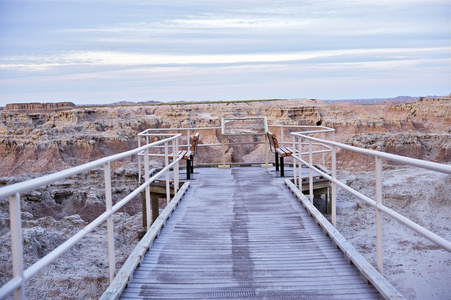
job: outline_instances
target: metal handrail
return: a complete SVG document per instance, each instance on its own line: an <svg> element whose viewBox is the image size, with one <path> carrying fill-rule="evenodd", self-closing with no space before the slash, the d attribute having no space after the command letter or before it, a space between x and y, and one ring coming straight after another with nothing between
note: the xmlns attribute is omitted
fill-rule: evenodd
<svg viewBox="0 0 451 300"><path fill-rule="evenodd" d="M186 144L181 146L190 147L189 141L190 133L195 131L216 130L222 130L222 126L217 127L198 127L176 128L150 128L138 133L138 148L144 143L146 144L150 142L148 138L156 134L153 132L164 132L166 131L181 132L184 137ZM285 141L284 129L309 129L301 132L307 134L321 134L322 136L325 134L332 134L331 138L333 141L334 137L335 129L329 128L324 126L304 125L299 125L267 124L268 128L280 128L280 144L284 145L290 143L290 142ZM264 141L258 142L253 142L231 143L226 142L222 143L220 142L216 143L204 144L199 144L198 147L218 147L236 145L263 145L268 141ZM139 165L141 165L141 155L138 158ZM211 162L211 164L219 164L222 162ZM148 154L151 156L159 156L156 154ZM240 118L243 119L254 119L252 118Z"/></svg>
<svg viewBox="0 0 451 300"><path fill-rule="evenodd" d="M24 287L26 282L46 266L55 260L103 222L107 221L108 245L108 250L110 281L111 283L115 276L114 230L112 216L116 212L141 192L146 189L146 208L150 210L149 185L165 172L167 177L170 169L174 169L174 194L176 193L179 185L178 165L181 158L174 155L173 163L168 164L169 147L172 142L172 155L178 151L177 141L182 134L173 134L164 139L129 151L107 157L79 166L23 182L0 188L0 198L9 197L10 209L11 244L13 271L13 278L0 288L0 300L14 293L14 299L25 299ZM20 194L34 189L101 166L104 167L106 211L66 241L28 268L24 270L21 222ZM145 182L113 206L112 201L111 170L110 166L111 162L135 155L143 151L147 153L149 149L164 144L166 161L165 167L150 178L149 163L146 158ZM169 182L167 179L167 194L170 198ZM147 230L151 226L149 217L147 219Z"/></svg>
<svg viewBox="0 0 451 300"><path fill-rule="evenodd" d="M382 212L401 223L428 239L447 251L451 252L451 242L441 237L382 204L382 159L414 166L447 174L451 174L451 166L387 153L374 150L360 148L336 142L312 137L304 134L304 132L298 132L296 133L291 133L293 138L293 147L298 146L299 153L293 155L294 161L293 166L295 170L294 175L294 179L295 185L298 179L301 186L302 182L302 178L296 179L296 170L298 163L309 167L310 173L314 170L332 182L332 188L331 207L332 205L331 220L332 224L336 227L336 187L339 186L370 205L376 209L376 245L377 257L376 262L379 272L383 274L382 243ZM365 155L371 156L375 158L376 194L376 200L370 198L351 188L336 178L336 149L339 148ZM312 146L313 142L327 146L331 149L332 157L331 161L332 169L332 176L315 167L313 163L313 155ZM313 202L313 181L312 176L309 176L309 191L310 201ZM301 140L308 140L309 151L302 153L302 145L306 145ZM308 153L309 156L308 161L301 157Z"/></svg>

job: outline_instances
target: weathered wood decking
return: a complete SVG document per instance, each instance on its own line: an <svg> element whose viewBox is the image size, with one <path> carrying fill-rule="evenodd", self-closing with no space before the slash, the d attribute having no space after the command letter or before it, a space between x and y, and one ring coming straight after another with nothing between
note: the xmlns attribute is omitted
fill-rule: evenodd
<svg viewBox="0 0 451 300"><path fill-rule="evenodd" d="M190 188L134 274L122 295L122 299L330 299L379 299L380 295L374 287L368 283L309 215L275 173L263 168L242 168L222 169L206 168L198 169Z"/></svg>

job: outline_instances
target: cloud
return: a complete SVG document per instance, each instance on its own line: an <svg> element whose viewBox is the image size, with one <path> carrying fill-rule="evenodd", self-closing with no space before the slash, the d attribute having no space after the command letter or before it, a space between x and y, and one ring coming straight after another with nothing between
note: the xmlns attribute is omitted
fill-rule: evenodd
<svg viewBox="0 0 451 300"><path fill-rule="evenodd" d="M50 57L44 56L29 56L4 58L0 59L0 69L35 71L46 70L53 68L72 66L88 66L92 67L101 66L119 66L172 65L200 65L235 64L244 64L311 61L317 62L318 60L335 61L336 63L351 62L355 60L370 61L421 59L425 57L446 57L449 53L449 48L445 47L437 47L435 48L406 48L357 49L311 51L283 53L259 53L237 54L174 55L158 53L138 53L107 51L90 51L70 52Z"/></svg>

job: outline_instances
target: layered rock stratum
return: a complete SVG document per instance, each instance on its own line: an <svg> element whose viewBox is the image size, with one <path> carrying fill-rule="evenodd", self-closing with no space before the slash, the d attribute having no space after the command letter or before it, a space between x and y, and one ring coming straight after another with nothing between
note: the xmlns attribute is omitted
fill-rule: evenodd
<svg viewBox="0 0 451 300"><path fill-rule="evenodd" d="M70 110L76 107L74 103L70 102L60 102L56 103L17 103L7 104L4 110L9 112L36 113L48 113L66 110Z"/></svg>
<svg viewBox="0 0 451 300"><path fill-rule="evenodd" d="M328 126L336 130L335 139L346 144L444 163L451 163L451 96L432 98L422 98L418 101L402 103L387 102L375 105L362 105L343 102L328 102L308 99L187 104L167 104L132 106L76 107L70 104L40 105L10 105L0 112L0 187L78 165L137 147L137 133L149 128L161 129L180 127L207 127L220 126L221 118L267 117L269 124ZM105 205L103 190L103 169L96 169L23 194L21 199L24 233L25 265L29 266L56 247L103 212ZM73 248L31 281L27 294L32 299L73 298L94 299L99 297L108 284L105 227L99 227L86 240ZM141 202L135 198L131 204L123 208L115 217L117 268L121 266L138 240L137 232L141 229ZM121 199L139 185L136 158L113 163L113 201ZM9 217L7 199L0 199L0 269L5 270L0 276L0 286L11 278ZM338 155L339 169L348 172L372 170L372 161L347 151L340 151ZM251 163L261 160L263 149L252 146L228 147L227 156L228 161ZM196 158L196 163L207 163L213 159L219 160L221 153L218 147L204 147L200 156ZM221 142L221 135L214 131L202 133L200 144L215 144ZM353 224L364 218L353 211L366 211L356 204L349 212L345 212L347 223ZM451 207L448 197L440 197L441 204L432 206L438 210ZM397 193L405 202L412 198ZM366 242L358 246L364 250L369 247ZM433 201L434 195L428 195L427 202ZM439 179L449 183L449 176ZM351 238L355 231L347 229ZM418 203L409 203L407 205L418 207ZM345 178L355 178L352 173ZM449 185L443 185L443 189L449 189ZM349 205L343 204L343 210Z"/></svg>

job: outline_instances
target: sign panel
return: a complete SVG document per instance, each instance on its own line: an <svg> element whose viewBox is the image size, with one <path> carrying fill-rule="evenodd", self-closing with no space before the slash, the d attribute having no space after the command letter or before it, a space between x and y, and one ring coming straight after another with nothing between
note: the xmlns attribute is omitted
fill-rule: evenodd
<svg viewBox="0 0 451 300"><path fill-rule="evenodd" d="M266 117L260 118L252 118L230 119L222 119L222 135L261 135L265 134L267 130L267 126Z"/></svg>

